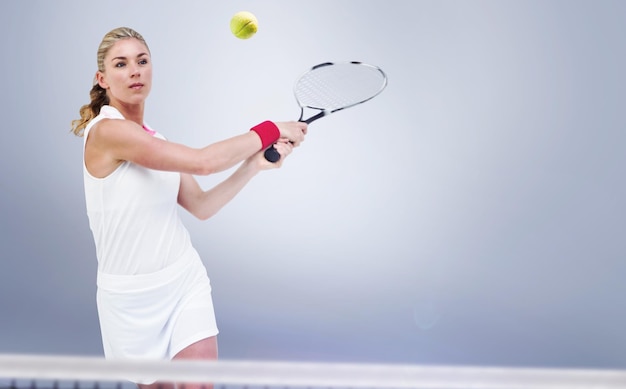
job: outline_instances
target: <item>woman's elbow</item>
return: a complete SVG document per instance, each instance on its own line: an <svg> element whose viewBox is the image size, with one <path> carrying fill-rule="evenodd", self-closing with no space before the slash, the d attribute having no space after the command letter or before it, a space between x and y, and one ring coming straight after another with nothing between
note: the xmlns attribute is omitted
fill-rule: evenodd
<svg viewBox="0 0 626 389"><path fill-rule="evenodd" d="M226 160L209 159L211 160L200 161L196 166L193 174L199 176L206 176L224 171L229 167Z"/></svg>
<svg viewBox="0 0 626 389"><path fill-rule="evenodd" d="M214 216L217 212L218 211L205 207L198 207L196 208L188 209L189 212L196 218L202 221L205 221L209 219Z"/></svg>
<svg viewBox="0 0 626 389"><path fill-rule="evenodd" d="M203 160L199 160L192 168L190 173L194 175L201 176L207 176L218 172L217 165L212 161Z"/></svg>
<svg viewBox="0 0 626 389"><path fill-rule="evenodd" d="M202 212L201 212L194 214L194 216L201 221L205 221L209 219L213 216L214 216L214 213Z"/></svg>

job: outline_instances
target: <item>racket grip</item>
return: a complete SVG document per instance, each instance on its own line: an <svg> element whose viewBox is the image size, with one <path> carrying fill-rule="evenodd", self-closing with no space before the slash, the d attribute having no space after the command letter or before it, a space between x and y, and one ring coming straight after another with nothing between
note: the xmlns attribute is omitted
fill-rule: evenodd
<svg viewBox="0 0 626 389"><path fill-rule="evenodd" d="M274 147L273 144L272 146L265 150L264 155L267 161L274 163L280 160L281 157L279 153Z"/></svg>

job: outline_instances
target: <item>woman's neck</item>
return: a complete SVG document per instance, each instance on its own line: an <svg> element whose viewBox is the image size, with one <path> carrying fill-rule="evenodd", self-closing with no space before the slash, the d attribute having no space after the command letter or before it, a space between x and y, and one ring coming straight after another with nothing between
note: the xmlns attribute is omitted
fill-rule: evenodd
<svg viewBox="0 0 626 389"><path fill-rule="evenodd" d="M143 126L144 108L144 103L140 104L132 105L123 103L118 101L114 101L116 102L111 102L108 104L115 108L123 115L125 119L133 121L142 126Z"/></svg>

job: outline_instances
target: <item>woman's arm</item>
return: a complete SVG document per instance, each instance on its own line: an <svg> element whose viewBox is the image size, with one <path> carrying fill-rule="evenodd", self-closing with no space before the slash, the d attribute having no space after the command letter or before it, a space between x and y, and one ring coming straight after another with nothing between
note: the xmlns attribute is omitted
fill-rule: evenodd
<svg viewBox="0 0 626 389"><path fill-rule="evenodd" d="M245 160L237 170L225 180L208 191L204 191L195 179L191 174L181 174L181 180L178 198L178 203L189 212L201 220L205 220L216 214L220 209L234 198L243 188L259 171L267 169L280 167L286 156L291 153L293 147L288 141L281 141L276 144L276 148L281 155L281 159L276 163L271 163L265 160L264 156L262 151Z"/></svg>
<svg viewBox="0 0 626 389"><path fill-rule="evenodd" d="M93 127L87 140L85 152L85 162L90 173L98 177L103 177L109 174L120 164L124 161L130 161L154 170L177 171L183 173L198 175L206 175L225 170L248 158L261 149L262 145L260 137L256 132L252 131L223 140L202 148L194 148L172 142L162 140L149 135L136 123L128 120L104 119ZM298 145L303 139L306 132L306 124L295 122L276 123L281 135Z"/></svg>

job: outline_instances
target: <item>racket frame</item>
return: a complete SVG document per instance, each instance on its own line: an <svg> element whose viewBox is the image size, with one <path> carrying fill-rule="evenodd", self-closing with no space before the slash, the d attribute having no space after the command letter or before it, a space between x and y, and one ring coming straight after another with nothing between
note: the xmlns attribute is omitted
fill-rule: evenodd
<svg viewBox="0 0 626 389"><path fill-rule="evenodd" d="M383 70L379 67L358 61L350 61L348 62L326 62L315 65L301 75L297 80L294 85L293 93L301 111L298 121L308 124L312 123L314 121L344 109L356 106L368 101L379 95L387 86L387 76ZM366 98L350 104L333 109L329 109L322 107L317 107L305 104L302 103L298 98L298 92L297 87L301 80L308 74L320 68L328 66L344 65L348 64L368 67L380 73L382 82L378 91ZM273 145L265 151L265 158L271 162L276 162L280 159L280 155ZM305 108L320 111L304 120L303 120Z"/></svg>

